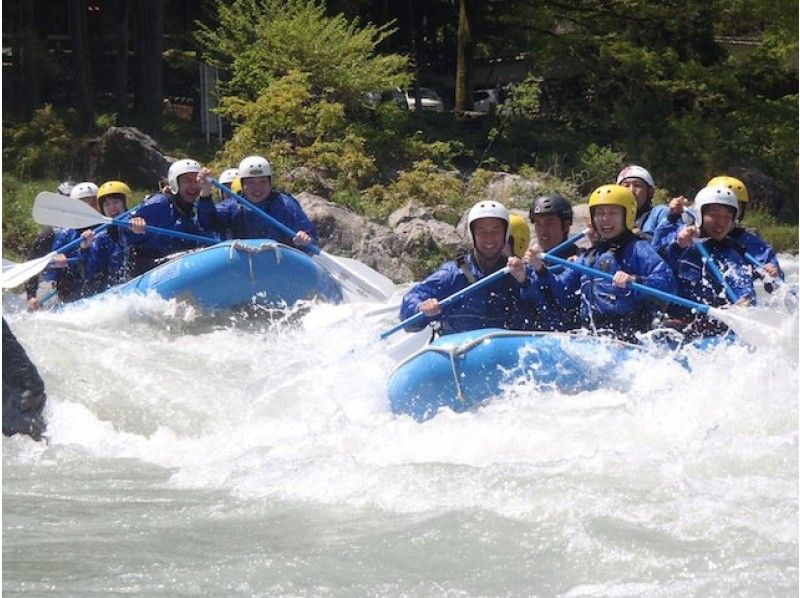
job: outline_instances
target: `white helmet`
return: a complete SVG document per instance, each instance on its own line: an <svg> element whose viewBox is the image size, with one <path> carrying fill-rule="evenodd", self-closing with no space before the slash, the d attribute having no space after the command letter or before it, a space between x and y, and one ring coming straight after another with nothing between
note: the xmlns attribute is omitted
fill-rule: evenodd
<svg viewBox="0 0 800 598"><path fill-rule="evenodd" d="M716 186L712 187L706 187L700 190L695 197L694 203L694 207L700 219L702 220L703 210L706 206L713 204L719 204L733 208L735 212L735 217L738 217L739 211L739 203L736 195L732 190L727 187L721 186Z"/></svg>
<svg viewBox="0 0 800 598"><path fill-rule="evenodd" d="M650 188L655 188L655 183L653 178L649 171L642 167L637 165L629 165L621 170L617 177L616 183L619 184L624 180L628 178L637 178L643 180Z"/></svg>
<svg viewBox="0 0 800 598"><path fill-rule="evenodd" d="M71 190L68 196L73 199L84 199L93 197L97 197L98 191L98 186L91 182L82 182L75 185Z"/></svg>
<svg viewBox="0 0 800 598"><path fill-rule="evenodd" d="M260 156L248 156L240 162L238 168L240 179L252 178L266 176L272 177L272 171L270 163L264 158Z"/></svg>
<svg viewBox="0 0 800 598"><path fill-rule="evenodd" d="M473 222L479 219L486 218L497 218L505 221L505 239L508 240L510 233L510 222L509 211L503 205L495 201L487 200L476 203L471 209L468 214L467 224L474 244Z"/></svg>
<svg viewBox="0 0 800 598"><path fill-rule="evenodd" d="M200 163L192 159L182 159L173 163L169 168L167 177L169 189L173 194L177 195L179 191L178 177L187 173L198 173L201 169Z"/></svg>
<svg viewBox="0 0 800 598"><path fill-rule="evenodd" d="M222 172L219 176L219 182L224 184L230 187L230 184L239 176L238 169L234 168L228 168Z"/></svg>

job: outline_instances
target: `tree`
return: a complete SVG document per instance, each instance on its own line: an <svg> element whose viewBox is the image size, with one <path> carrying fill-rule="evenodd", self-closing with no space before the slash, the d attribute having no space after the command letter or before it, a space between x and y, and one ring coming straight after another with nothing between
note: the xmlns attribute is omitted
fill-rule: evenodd
<svg viewBox="0 0 800 598"><path fill-rule="evenodd" d="M473 3L469 0L459 0L458 31L458 49L456 78L455 111L471 110L473 106L472 95L472 75L474 52L474 44L472 19L474 8Z"/></svg>
<svg viewBox="0 0 800 598"><path fill-rule="evenodd" d="M353 182L369 179L375 174L374 158L368 148L369 139L379 137L375 123L365 109L365 95L404 86L409 82L408 58L394 54L381 55L376 52L377 45L395 31L389 26L360 25L341 16L327 17L323 5L311 0L235 0L218 4L219 25L213 28L199 23L198 40L203 48L205 59L219 68L226 79L222 84L221 113L236 123L236 132L223 151L223 157L233 161L245 151L251 153L262 151L274 159L301 161Z"/></svg>
<svg viewBox="0 0 800 598"><path fill-rule="evenodd" d="M155 134L160 133L162 125L163 77L164 25L164 0L137 0L136 5L135 41L136 49L136 59L135 98L134 105L137 119L145 131Z"/></svg>
<svg viewBox="0 0 800 598"><path fill-rule="evenodd" d="M82 130L88 131L92 128L94 115L93 89L91 77L91 68L89 54L87 46L87 16L88 8L86 0L70 0L68 8L72 45L72 53L73 79L75 92L74 99L78 113Z"/></svg>

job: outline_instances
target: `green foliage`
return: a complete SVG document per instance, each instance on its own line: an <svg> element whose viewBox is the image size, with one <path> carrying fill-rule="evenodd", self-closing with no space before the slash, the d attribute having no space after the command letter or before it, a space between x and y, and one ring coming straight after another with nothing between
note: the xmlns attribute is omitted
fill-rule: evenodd
<svg viewBox="0 0 800 598"><path fill-rule="evenodd" d="M594 143L590 143L579 156L580 170L573 174L571 178L579 188L582 194L586 195L599 186L616 180L616 176L624 162L625 157L624 153L615 151L608 147L601 147Z"/></svg>
<svg viewBox="0 0 800 598"><path fill-rule="evenodd" d="M27 251L40 231L40 227L32 219L31 214L32 208L36 195L43 190L55 190L60 182L54 179L30 181L24 181L13 175L4 174L2 184L2 213L3 249L4 257L14 260L25 261Z"/></svg>
<svg viewBox="0 0 800 598"><path fill-rule="evenodd" d="M439 215L442 219L452 222L459 219L469 204L464 192L464 184L457 172L440 170L430 159L414 163L413 170L400 172L396 180L384 187L376 185L365 190L363 194L365 205L369 206L371 212L379 217L384 218L409 201L414 200L423 205L434 208L444 208L444 212Z"/></svg>
<svg viewBox="0 0 800 598"><path fill-rule="evenodd" d="M746 228L754 228L764 240L771 245L778 252L790 252L796 254L798 251L798 239L800 239L800 228L796 225L780 224L774 216L764 211L758 210L748 210L742 224Z"/></svg>
<svg viewBox="0 0 800 598"><path fill-rule="evenodd" d="M35 112L31 122L8 126L3 130L4 144L3 157L7 164L12 164L14 174L23 177L60 177L72 170L72 158L76 149L76 138L70 131L64 119L49 104Z"/></svg>
<svg viewBox="0 0 800 598"><path fill-rule="evenodd" d="M257 99L276 80L294 71L307 72L314 96L341 102L348 106L358 104L365 92L406 86L409 82L407 57L396 54L377 54L375 48L395 32L390 24L382 26L364 25L349 21L341 15L330 17L326 16L324 3L311 0L235 0L231 2L218 2L219 25L213 28L198 22L199 33L197 37L209 60L231 75L225 89L249 102Z"/></svg>

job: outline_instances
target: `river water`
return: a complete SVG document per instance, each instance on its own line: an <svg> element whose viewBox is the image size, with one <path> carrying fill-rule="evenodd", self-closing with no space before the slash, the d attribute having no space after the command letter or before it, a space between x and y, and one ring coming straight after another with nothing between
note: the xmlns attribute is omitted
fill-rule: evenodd
<svg viewBox="0 0 800 598"><path fill-rule="evenodd" d="M6 317L47 383L49 445L18 436L3 439L3 592L39 595L304 596L798 596L798 366L796 352L728 346L707 355L689 355L690 372L671 360L644 356L632 372L628 391L602 390L567 396L518 384L478 411L458 415L447 411L422 424L388 412L385 382L393 364L373 338L393 320L358 315L353 307L316 305L283 317L239 314L210 321L184 308L155 300L119 300L89 311L26 315L15 297L5 297ZM791 281L797 283L797 257L783 256Z"/></svg>

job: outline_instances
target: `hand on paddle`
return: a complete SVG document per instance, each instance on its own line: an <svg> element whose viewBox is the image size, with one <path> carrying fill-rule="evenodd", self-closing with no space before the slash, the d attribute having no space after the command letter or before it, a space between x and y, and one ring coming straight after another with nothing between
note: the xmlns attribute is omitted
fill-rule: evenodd
<svg viewBox="0 0 800 598"><path fill-rule="evenodd" d="M212 177L212 172L207 167L203 167L197 174L196 179L200 187L199 197L204 198L210 198L213 190L213 186L210 180Z"/></svg>
<svg viewBox="0 0 800 598"><path fill-rule="evenodd" d="M312 238L305 231L299 230L293 238L293 242L296 247L307 247L312 242Z"/></svg>
<svg viewBox="0 0 800 598"><path fill-rule="evenodd" d="M682 196L677 196L679 197L672 198L669 203L669 212L672 216L676 217L680 216L688 205L689 201L686 197Z"/></svg>
<svg viewBox="0 0 800 598"><path fill-rule="evenodd" d="M683 228L677 234L676 242L681 249L686 249L691 246L695 238L697 238L699 232L696 226L691 225Z"/></svg>

